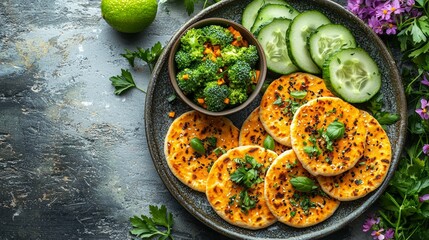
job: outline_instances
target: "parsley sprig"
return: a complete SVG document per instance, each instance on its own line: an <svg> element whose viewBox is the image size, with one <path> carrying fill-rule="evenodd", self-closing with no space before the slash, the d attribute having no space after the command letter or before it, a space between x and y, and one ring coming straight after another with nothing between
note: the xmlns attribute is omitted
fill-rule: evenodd
<svg viewBox="0 0 429 240"><path fill-rule="evenodd" d="M160 42L156 42L151 48L145 49L137 47L137 51L132 51L125 49L126 52L120 55L128 60L129 64L133 67L135 66L135 59L137 58L147 63L150 70L152 72L154 65L158 59L163 50L163 48ZM145 93L146 91L136 85L132 75L129 71L125 69L121 69L121 75L113 76L109 78L112 84L115 88L114 94L120 95L130 89L135 88Z"/></svg>
<svg viewBox="0 0 429 240"><path fill-rule="evenodd" d="M167 208L163 205L159 208L156 206L150 205L149 208L151 217L143 215L139 216L141 217L135 216L129 219L133 227L130 231L131 234L142 239L152 239L155 237L160 237L157 239L163 240L170 239L174 239L171 233L172 228L174 223L172 214L167 212Z"/></svg>
<svg viewBox="0 0 429 240"><path fill-rule="evenodd" d="M145 93L145 90L142 89L138 87L135 83L131 73L127 70L125 69L121 69L121 75L114 76L110 77L110 80L112 84L115 88L114 94L119 95L128 90L132 88L135 88Z"/></svg>
<svg viewBox="0 0 429 240"><path fill-rule="evenodd" d="M151 48L144 49L139 47L138 46L136 51L131 51L127 49L125 49L126 52L120 55L122 56L128 60L129 64L133 67L135 67L135 58L140 59L148 64L148 66L151 72L152 72L154 66L164 48L160 42L156 42Z"/></svg>

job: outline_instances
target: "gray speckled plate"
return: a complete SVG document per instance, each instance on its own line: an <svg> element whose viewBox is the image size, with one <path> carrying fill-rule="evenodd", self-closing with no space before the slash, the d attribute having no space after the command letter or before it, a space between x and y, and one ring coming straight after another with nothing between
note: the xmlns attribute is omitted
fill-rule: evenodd
<svg viewBox="0 0 429 240"><path fill-rule="evenodd" d="M355 36L357 43L373 57L379 66L382 74L382 91L384 95L384 103L387 111L399 113L402 119L394 125L388 126L387 131L392 144L393 157L392 166L389 171L385 182L376 191L361 199L349 202L343 202L333 216L321 223L312 227L301 229L292 228L280 223L275 224L263 230L253 231L233 226L223 220L214 212L206 199L205 194L194 191L182 184L170 171L166 162L163 149L165 136L169 126L173 120L166 115L170 111L174 111L179 115L191 109L178 99L172 103L167 102L167 97L174 92L169 80L167 68L167 57L172 45L172 41L167 45L154 70L153 78L148 88L145 109L145 126L150 151L156 168L160 176L171 193L189 212L206 225L227 236L238 239L315 239L331 233L348 224L371 206L384 190L396 167L404 143L406 127L406 103L400 78L394 60L379 38L357 18L339 5L333 2L325 0L291 0L287 1L298 10L316 9L327 15L332 22L342 24L349 28ZM181 30L201 19L211 17L221 17L240 22L243 8L251 0L225 0L202 11L188 22L171 39L176 39ZM259 103L260 96L254 103L238 113L228 116L237 127L241 127L242 122L247 116Z"/></svg>

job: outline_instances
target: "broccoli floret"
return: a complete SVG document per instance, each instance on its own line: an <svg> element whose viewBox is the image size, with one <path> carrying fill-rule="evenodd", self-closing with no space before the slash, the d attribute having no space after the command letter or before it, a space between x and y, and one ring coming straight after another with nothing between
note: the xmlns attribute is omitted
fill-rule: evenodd
<svg viewBox="0 0 429 240"><path fill-rule="evenodd" d="M252 71L252 70L250 66L247 62L240 60L239 60L231 66L227 71L228 78L230 82L230 87L233 88L242 88L246 89L249 84L251 83Z"/></svg>
<svg viewBox="0 0 429 240"><path fill-rule="evenodd" d="M178 69L181 70L186 68L190 66L195 59L192 56L192 55L182 50L180 50L176 52L175 57L175 61Z"/></svg>
<svg viewBox="0 0 429 240"><path fill-rule="evenodd" d="M195 72L200 80L201 81L214 81L218 79L218 74L219 68L218 64L214 62L209 59L207 59L199 64L196 68L196 70Z"/></svg>
<svg viewBox="0 0 429 240"><path fill-rule="evenodd" d="M203 45L205 41L205 38L202 29L195 28L191 28L181 37L180 42L181 40L181 45L184 49L186 51L190 49L191 48L203 47Z"/></svg>
<svg viewBox="0 0 429 240"><path fill-rule="evenodd" d="M256 46L252 45L247 46L249 47L243 47L240 49L239 58L240 59L248 63L251 67L255 66L259 59L259 57Z"/></svg>
<svg viewBox="0 0 429 240"><path fill-rule="evenodd" d="M197 29L193 28L187 31L180 39L181 43L181 50L182 50L187 53L190 54L191 59L195 60L204 58L203 57L203 55L205 38L201 29Z"/></svg>
<svg viewBox="0 0 429 240"><path fill-rule="evenodd" d="M241 60L246 62L251 66L255 66L255 65L259 59L259 56L256 47L253 45L249 45L249 47L238 47L231 45L229 45L222 49L221 54L225 64L228 65L234 64L236 61Z"/></svg>
<svg viewBox="0 0 429 240"><path fill-rule="evenodd" d="M183 69L185 70L180 71L177 75L177 82L179 87L185 94L186 95L196 92L200 85L201 86L193 70L188 68Z"/></svg>
<svg viewBox="0 0 429 240"><path fill-rule="evenodd" d="M221 55L225 65L230 65L234 63L238 60L239 60L239 56L240 48L232 45L228 45L221 50Z"/></svg>
<svg viewBox="0 0 429 240"><path fill-rule="evenodd" d="M212 111L217 111L215 112L222 111L227 105L226 101L225 100L230 94L230 89L225 85L220 85L215 81L211 82L209 82L204 89L203 94L205 98L205 103L207 107L207 110Z"/></svg>
<svg viewBox="0 0 429 240"><path fill-rule="evenodd" d="M236 105L240 104L244 102L248 99L248 95L246 89L240 88L238 89L231 89L231 91L229 97L228 97L230 101L230 105Z"/></svg>
<svg viewBox="0 0 429 240"><path fill-rule="evenodd" d="M202 29L206 38L206 41L208 41L213 45L219 45L222 47L229 45L233 40L233 36L231 32L228 29L218 25L210 25L208 26L202 28Z"/></svg>

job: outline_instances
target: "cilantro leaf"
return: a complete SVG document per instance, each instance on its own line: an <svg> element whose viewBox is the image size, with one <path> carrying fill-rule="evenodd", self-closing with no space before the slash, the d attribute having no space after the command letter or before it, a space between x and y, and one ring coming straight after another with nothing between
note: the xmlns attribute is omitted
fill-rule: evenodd
<svg viewBox="0 0 429 240"><path fill-rule="evenodd" d="M157 236L161 239L169 239L167 238L174 239L171 235L171 231L174 223L172 214L167 212L167 208L163 205L159 208L155 206L150 205L149 208L151 217L146 216L141 214L141 217L135 216L130 218L130 222L133 228L130 230L130 234L131 234L142 239L151 239Z"/></svg>

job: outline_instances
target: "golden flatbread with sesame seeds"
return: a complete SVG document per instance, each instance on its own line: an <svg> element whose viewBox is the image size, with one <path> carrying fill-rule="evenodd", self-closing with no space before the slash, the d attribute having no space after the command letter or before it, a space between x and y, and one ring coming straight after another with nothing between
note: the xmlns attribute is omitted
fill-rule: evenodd
<svg viewBox="0 0 429 240"><path fill-rule="evenodd" d="M244 121L240 130L239 141L239 146L249 145L253 145L264 146L264 142L265 138L269 135L265 130L259 118L259 107L258 107L250 113L248 117ZM274 150L278 155L291 148L276 142L275 141Z"/></svg>
<svg viewBox="0 0 429 240"><path fill-rule="evenodd" d="M291 124L291 135L292 147L303 166L307 170L313 175L331 176L338 175L352 168L362 156L365 148L366 134L365 120L362 116L360 110L339 98L333 97L322 97L311 100L300 107L295 114ZM335 140L329 141L325 135L336 132L327 129L339 130L338 125L342 123L344 132Z"/></svg>
<svg viewBox="0 0 429 240"><path fill-rule="evenodd" d="M278 220L269 210L264 198L264 180L266 171L274 160L278 155L273 151L254 145L249 145L245 146L241 146L231 149L221 156L213 165L208 176L207 182L206 195L210 204L219 216L229 223L243 228L255 230L264 228L276 222ZM231 180L231 177L242 167L251 168L250 163L240 164L248 157L253 158L254 161L262 165L257 170L257 174L253 174L259 179L248 190L242 185ZM254 205L246 210L247 205L242 203L249 200L254 201Z"/></svg>
<svg viewBox="0 0 429 240"><path fill-rule="evenodd" d="M324 191L329 195L341 201L351 201L365 196L379 187L385 179L391 163L391 147L390 142L386 133L382 127L374 117L367 113L362 111L362 115L366 120L367 133L365 150L363 156L353 168L342 174L331 177L326 177L320 176L316 178Z"/></svg>
<svg viewBox="0 0 429 240"><path fill-rule="evenodd" d="M190 111L183 114L174 120L170 126L165 139L164 151L168 165L174 175L183 183L193 189L201 192L205 192L208 173L211 166L218 157L214 149L219 148L227 150L238 146L239 129L226 117L216 117L210 116L194 111ZM206 150L205 154L201 154L197 152L190 146L190 142L195 136L202 141ZM215 138L215 147L210 140Z"/></svg>
<svg viewBox="0 0 429 240"><path fill-rule="evenodd" d="M271 212L277 217L279 221L290 226L300 228L312 226L325 220L331 216L336 210L340 204L340 201L330 197L320 189L314 177L306 170L302 166L293 150L288 150L277 157L272 164L267 172L265 179L265 185L264 194L266 202ZM300 192L290 183L291 179L296 177L306 177L312 181L317 188L309 192Z"/></svg>
<svg viewBox="0 0 429 240"><path fill-rule="evenodd" d="M293 73L293 74L282 76L271 83L265 92L261 100L259 113L260 115L260 119L266 131L278 142L287 146L291 146L290 131L290 126L295 110L301 105L312 99L324 96L334 96L326 87L323 79L307 73Z"/></svg>

